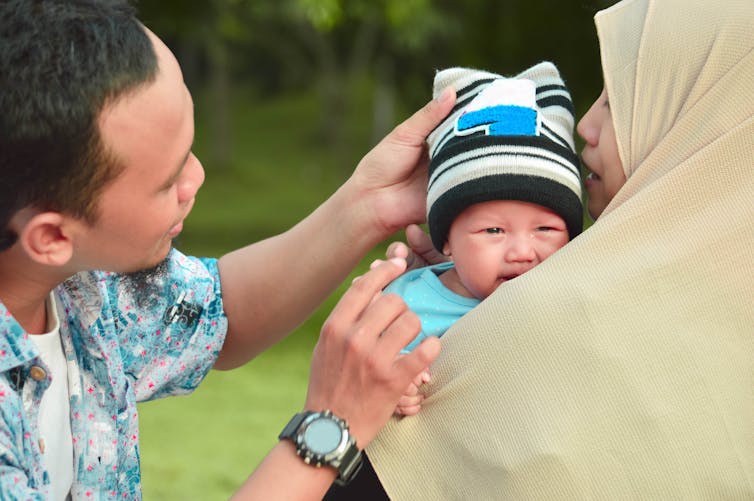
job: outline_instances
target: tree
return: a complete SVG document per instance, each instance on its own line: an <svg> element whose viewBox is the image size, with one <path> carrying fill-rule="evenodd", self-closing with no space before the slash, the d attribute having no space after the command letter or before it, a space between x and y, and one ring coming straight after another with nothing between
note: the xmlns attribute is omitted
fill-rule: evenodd
<svg viewBox="0 0 754 501"><path fill-rule="evenodd" d="M211 165L224 165L230 153L229 97L233 83L256 88L263 96L285 91L307 91L315 88L320 99L319 141L327 148L341 156L341 165L351 165L345 116L356 109L357 98L367 89L372 95L372 113L364 114L362 104L357 108L373 126L372 140L382 137L396 122L394 109L413 110L428 99L434 70L452 66L476 67L511 75L543 59L555 61L572 90L578 108L597 93L600 80L598 50L591 15L613 0L583 0L553 4L550 0L335 0L153 0L140 3L143 20L174 45L191 87L208 89Z"/></svg>

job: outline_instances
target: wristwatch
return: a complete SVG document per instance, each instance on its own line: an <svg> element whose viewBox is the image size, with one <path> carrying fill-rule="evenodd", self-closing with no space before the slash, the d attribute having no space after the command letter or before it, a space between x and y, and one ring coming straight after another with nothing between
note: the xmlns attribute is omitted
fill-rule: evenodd
<svg viewBox="0 0 754 501"><path fill-rule="evenodd" d="M318 412L309 411L296 414L284 428L278 438L292 440L296 447L296 451L306 464L310 464L317 467L328 466L335 468L338 473L335 483L339 485L346 485L353 479L360 468L362 463L362 455L349 431L348 426L344 420L336 416L329 410Z"/></svg>

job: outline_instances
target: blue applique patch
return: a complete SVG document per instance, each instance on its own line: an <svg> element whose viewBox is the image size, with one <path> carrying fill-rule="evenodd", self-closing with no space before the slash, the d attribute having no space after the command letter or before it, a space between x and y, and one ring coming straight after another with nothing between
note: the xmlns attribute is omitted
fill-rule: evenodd
<svg viewBox="0 0 754 501"><path fill-rule="evenodd" d="M484 134L496 136L509 135L524 135L533 136L538 135L538 113L536 107L536 86L533 81L525 79L497 79L483 90L471 101L462 115L456 120L455 131L457 135L466 135L483 130Z"/></svg>
<svg viewBox="0 0 754 501"><path fill-rule="evenodd" d="M537 127L537 114L536 110L526 107L510 105L500 105L466 113L458 117L457 128L459 132L477 128L483 125L487 126L487 135L536 135Z"/></svg>

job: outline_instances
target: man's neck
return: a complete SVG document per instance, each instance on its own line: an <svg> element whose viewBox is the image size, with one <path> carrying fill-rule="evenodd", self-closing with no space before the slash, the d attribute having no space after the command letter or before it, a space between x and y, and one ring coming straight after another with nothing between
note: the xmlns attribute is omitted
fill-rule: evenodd
<svg viewBox="0 0 754 501"><path fill-rule="evenodd" d="M0 300L13 317L24 329L27 333L38 334L46 332L47 323L46 302L52 289L67 278L49 267L42 266L27 259L25 254L14 246L0 254Z"/></svg>

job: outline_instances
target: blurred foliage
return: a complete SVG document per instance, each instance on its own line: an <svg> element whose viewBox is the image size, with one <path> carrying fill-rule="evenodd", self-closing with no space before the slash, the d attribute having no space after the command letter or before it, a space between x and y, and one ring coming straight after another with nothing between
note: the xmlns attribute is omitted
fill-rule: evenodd
<svg viewBox="0 0 754 501"><path fill-rule="evenodd" d="M243 86L255 90L261 100L284 93L314 90L319 94L319 138L325 147L340 153L349 147L344 138L344 114L355 105L354 97L365 82L371 87L372 106L359 110L372 126L372 141L382 136L408 111L415 109L428 99L435 70L450 66L469 66L511 75L542 60L554 61L571 89L578 110L584 111L601 87L598 49L592 17L596 11L613 2L606 0L464 0L278 0L142 0L138 5L142 20L172 47L182 64L190 89L211 89L214 132L208 165L220 169L227 164L233 145L228 140L229 86Z"/></svg>

